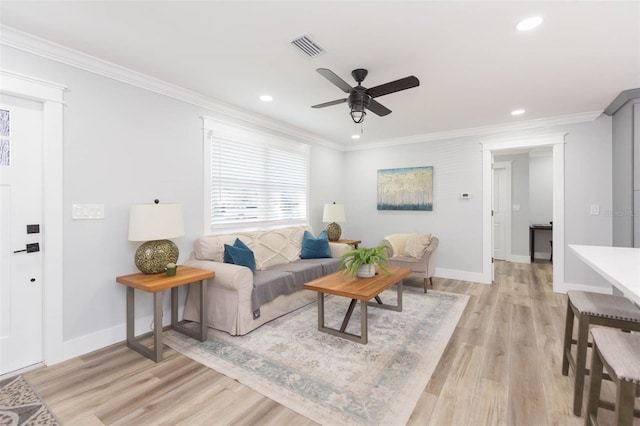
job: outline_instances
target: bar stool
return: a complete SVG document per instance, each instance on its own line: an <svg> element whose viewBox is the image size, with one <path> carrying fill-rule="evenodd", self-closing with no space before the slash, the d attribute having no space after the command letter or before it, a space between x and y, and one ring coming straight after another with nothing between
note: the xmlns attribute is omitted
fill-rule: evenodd
<svg viewBox="0 0 640 426"><path fill-rule="evenodd" d="M604 328L594 328L591 332L593 343L593 349L590 379L590 385L587 409L585 415L585 425L597 424L597 411L599 406L608 406L600 400L600 394L604 368L616 386L615 415L615 425L633 425L634 405L637 390L640 386L640 335L627 333Z"/></svg>
<svg viewBox="0 0 640 426"><path fill-rule="evenodd" d="M562 374L567 376L570 364L575 374L573 410L576 417L581 415L585 376L590 373L586 368L586 361L590 325L597 325L626 330L640 331L640 310L629 300L623 297L604 294L572 290L567 292L567 308L563 352ZM577 339L573 340L573 331L574 317L578 317L578 332ZM577 345L575 361L572 355L571 350L572 343Z"/></svg>

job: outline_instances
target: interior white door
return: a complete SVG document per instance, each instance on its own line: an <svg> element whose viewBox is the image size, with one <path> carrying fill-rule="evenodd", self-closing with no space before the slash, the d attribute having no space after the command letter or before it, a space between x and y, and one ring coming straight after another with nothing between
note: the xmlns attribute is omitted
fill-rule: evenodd
<svg viewBox="0 0 640 426"><path fill-rule="evenodd" d="M43 358L42 333L42 297L43 291L41 242L42 198L42 103L0 94L0 279L0 375L41 362Z"/></svg>
<svg viewBox="0 0 640 426"><path fill-rule="evenodd" d="M507 174L505 168L500 168L496 167L493 171L493 257L497 260L506 260L506 240L505 217L505 209L509 207L506 206Z"/></svg>

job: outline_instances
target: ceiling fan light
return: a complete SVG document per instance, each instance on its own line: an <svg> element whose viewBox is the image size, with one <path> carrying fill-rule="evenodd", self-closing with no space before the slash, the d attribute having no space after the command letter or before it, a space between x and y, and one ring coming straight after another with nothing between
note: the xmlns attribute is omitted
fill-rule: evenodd
<svg viewBox="0 0 640 426"><path fill-rule="evenodd" d="M359 111L355 109L352 109L350 113L352 120L357 124L362 123L366 115L365 111Z"/></svg>

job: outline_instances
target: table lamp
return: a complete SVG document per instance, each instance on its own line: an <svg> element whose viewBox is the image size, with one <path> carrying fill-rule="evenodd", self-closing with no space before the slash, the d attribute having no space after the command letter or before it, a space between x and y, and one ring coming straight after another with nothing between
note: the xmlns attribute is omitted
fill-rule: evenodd
<svg viewBox="0 0 640 426"><path fill-rule="evenodd" d="M345 222L346 220L345 212L343 204L336 204L335 202L332 204L325 204L323 214L323 223L331 222L326 228L328 236L329 241L336 241L340 239L341 233L341 229L340 225L335 222Z"/></svg>
<svg viewBox="0 0 640 426"><path fill-rule="evenodd" d="M135 254L135 264L142 273L149 274L159 273L165 271L168 263L177 263L179 255L179 249L169 238L184 236L184 227L181 204L160 204L157 199L154 204L135 204L130 208L128 241L146 241L137 250Z"/></svg>

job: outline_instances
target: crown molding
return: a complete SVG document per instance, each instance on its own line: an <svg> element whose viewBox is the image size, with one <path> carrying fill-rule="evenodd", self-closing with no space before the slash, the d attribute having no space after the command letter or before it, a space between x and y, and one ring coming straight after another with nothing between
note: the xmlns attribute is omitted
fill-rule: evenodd
<svg viewBox="0 0 640 426"><path fill-rule="evenodd" d="M628 102L634 99L640 98L640 87L639 88L626 90L620 93L611 103L604 111L604 114L611 116L613 115Z"/></svg>
<svg viewBox="0 0 640 426"><path fill-rule="evenodd" d="M510 123L431 133L376 141L354 145L342 145L282 122L251 112L156 78L89 55L79 51L15 29L4 25L0 25L0 44L7 46L99 75L185 102L205 109L214 113L262 127L339 151L353 151L473 136L480 136L506 132L515 132L559 125L592 121L600 115L602 110L520 122L516 124Z"/></svg>
<svg viewBox="0 0 640 426"><path fill-rule="evenodd" d="M282 122L245 110L156 78L112 63L79 51L4 25L0 25L0 44L96 74L191 104L222 115L256 125L337 150L344 150L343 146Z"/></svg>
<svg viewBox="0 0 640 426"><path fill-rule="evenodd" d="M387 147L397 145L410 144L474 136L474 137L491 135L509 132L517 132L548 127L592 121L599 117L603 111L593 111L562 116L540 119L530 120L516 123L501 124L454 130L417 135L402 138L390 139L364 144L354 145L345 147L344 151L353 151Z"/></svg>

